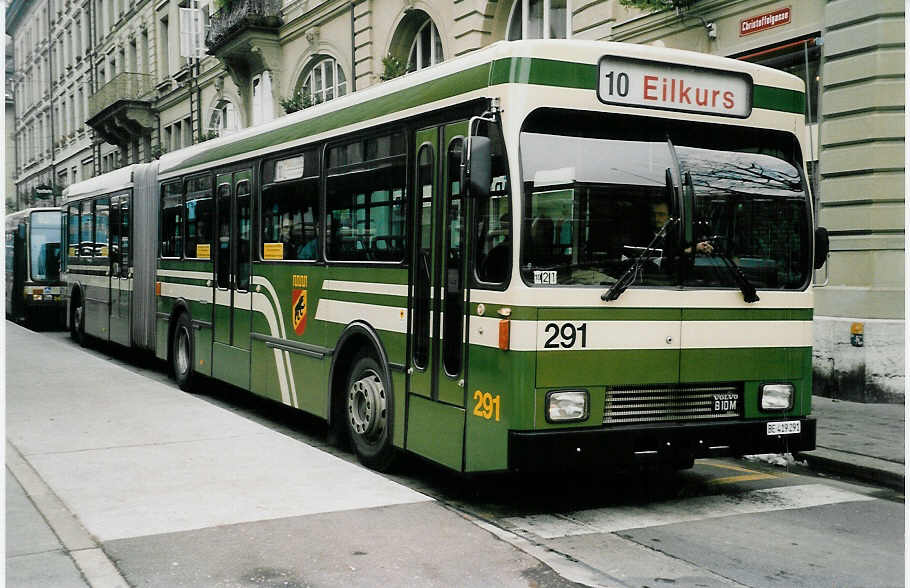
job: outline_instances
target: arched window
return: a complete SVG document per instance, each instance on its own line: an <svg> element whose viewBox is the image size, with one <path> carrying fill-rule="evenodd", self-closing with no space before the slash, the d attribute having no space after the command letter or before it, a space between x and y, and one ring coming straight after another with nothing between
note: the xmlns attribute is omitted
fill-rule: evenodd
<svg viewBox="0 0 910 588"><path fill-rule="evenodd" d="M534 39L564 39L570 37L567 33L570 29L570 19L569 0L516 0L509 20L507 40Z"/></svg>
<svg viewBox="0 0 910 588"><path fill-rule="evenodd" d="M300 92L305 96L309 96L314 104L325 102L346 94L346 79L342 68L332 57L319 57L307 73L301 86Z"/></svg>
<svg viewBox="0 0 910 588"><path fill-rule="evenodd" d="M437 29L431 19L428 16L425 21L420 27L415 36L409 52L407 67L408 72L416 71L436 64L442 62L444 58L441 40Z"/></svg>
<svg viewBox="0 0 910 588"><path fill-rule="evenodd" d="M223 99L216 103L211 112L208 128L209 134L217 136L224 136L241 128L235 107L230 100Z"/></svg>

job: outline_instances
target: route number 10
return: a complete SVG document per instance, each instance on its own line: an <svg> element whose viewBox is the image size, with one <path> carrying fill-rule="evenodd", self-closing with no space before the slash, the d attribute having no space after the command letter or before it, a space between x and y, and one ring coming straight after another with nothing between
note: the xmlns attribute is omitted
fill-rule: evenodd
<svg viewBox="0 0 910 588"><path fill-rule="evenodd" d="M630 82L628 73L620 72L615 75L615 94L621 97L625 97L628 95L629 91ZM608 85L606 88L608 95L614 95L614 72L611 71L605 75Z"/></svg>

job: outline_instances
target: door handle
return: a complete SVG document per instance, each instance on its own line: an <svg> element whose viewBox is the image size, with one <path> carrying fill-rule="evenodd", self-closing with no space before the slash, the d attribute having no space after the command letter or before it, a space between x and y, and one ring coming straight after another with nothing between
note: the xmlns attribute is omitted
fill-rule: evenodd
<svg viewBox="0 0 910 588"><path fill-rule="evenodd" d="M213 283L214 282L210 279L207 279L205 283L206 287L212 287Z"/></svg>

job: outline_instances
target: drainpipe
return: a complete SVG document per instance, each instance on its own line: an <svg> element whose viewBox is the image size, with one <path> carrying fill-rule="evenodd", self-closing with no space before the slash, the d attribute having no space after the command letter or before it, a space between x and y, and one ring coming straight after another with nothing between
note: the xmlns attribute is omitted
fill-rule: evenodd
<svg viewBox="0 0 910 588"><path fill-rule="evenodd" d="M51 50L53 44L52 39L51 10L51 4L48 0L46 3L47 13L48 66L49 90L49 106L50 130L51 136L50 140L51 152L51 174L50 185L53 197L53 206L57 206L56 174L55 157L55 146L54 103L54 93L53 62Z"/></svg>
<svg viewBox="0 0 910 588"><path fill-rule="evenodd" d="M351 9L351 51L352 63L351 92L352 93L356 91L356 56L355 33L355 11L356 1L352 1L350 5Z"/></svg>

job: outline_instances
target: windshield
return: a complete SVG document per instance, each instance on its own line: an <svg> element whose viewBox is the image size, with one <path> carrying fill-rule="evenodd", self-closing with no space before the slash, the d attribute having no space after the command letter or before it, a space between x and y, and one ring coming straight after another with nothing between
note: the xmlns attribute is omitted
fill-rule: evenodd
<svg viewBox="0 0 910 588"><path fill-rule="evenodd" d="M29 251L32 279L38 281L59 281L60 268L61 213L57 211L32 212L30 228L30 247Z"/></svg>
<svg viewBox="0 0 910 588"><path fill-rule="evenodd" d="M810 255L808 194L793 155L799 153L792 137L783 133L635 117L552 110L542 110L529 117L520 136L523 194L522 278L530 285L610 285L634 272L634 286L740 287L741 278L734 275L735 266L757 288L802 289L808 280Z"/></svg>

